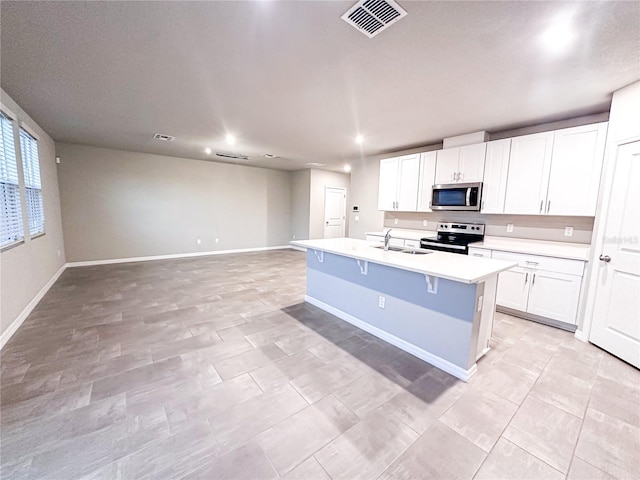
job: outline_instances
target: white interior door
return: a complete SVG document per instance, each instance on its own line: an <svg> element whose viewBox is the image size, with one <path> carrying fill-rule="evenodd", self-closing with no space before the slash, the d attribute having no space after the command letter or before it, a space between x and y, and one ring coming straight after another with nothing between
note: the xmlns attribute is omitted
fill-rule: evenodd
<svg viewBox="0 0 640 480"><path fill-rule="evenodd" d="M590 334L590 341L640 369L640 216L637 211L640 201L640 141L632 143L620 146L615 164L609 204L605 207L603 214L606 223L599 233L604 235L600 257L595 269L596 286L592 328Z"/></svg>
<svg viewBox="0 0 640 480"><path fill-rule="evenodd" d="M344 237L345 233L346 211L346 189L335 187L325 187L325 215L324 238L335 238Z"/></svg>

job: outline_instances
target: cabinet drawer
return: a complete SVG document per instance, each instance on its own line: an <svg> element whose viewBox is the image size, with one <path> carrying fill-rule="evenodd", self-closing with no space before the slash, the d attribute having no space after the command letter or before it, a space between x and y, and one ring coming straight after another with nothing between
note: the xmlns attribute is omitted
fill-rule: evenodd
<svg viewBox="0 0 640 480"><path fill-rule="evenodd" d="M507 252L494 250L492 254L492 258L517 262L520 267L529 268L572 275L582 276L584 269L584 262L577 260L573 260L535 255Z"/></svg>
<svg viewBox="0 0 640 480"><path fill-rule="evenodd" d="M472 247L469 247L469 250L468 255L471 256L479 257L492 258L492 252L491 250Z"/></svg>
<svg viewBox="0 0 640 480"><path fill-rule="evenodd" d="M420 248L420 241L418 240L413 240L407 239L403 242L406 247L415 248Z"/></svg>
<svg viewBox="0 0 640 480"><path fill-rule="evenodd" d="M384 242L384 237L382 236L370 235L366 235L365 240L368 242L378 243L383 244Z"/></svg>
<svg viewBox="0 0 640 480"><path fill-rule="evenodd" d="M405 240L401 238L397 238L391 237L389 243L390 246L403 247L405 246ZM383 242L384 244L384 240L383 238Z"/></svg>

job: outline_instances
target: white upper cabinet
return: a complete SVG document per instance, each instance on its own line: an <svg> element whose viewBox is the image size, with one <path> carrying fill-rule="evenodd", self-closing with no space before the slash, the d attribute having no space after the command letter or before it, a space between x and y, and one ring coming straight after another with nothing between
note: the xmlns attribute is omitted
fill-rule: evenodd
<svg viewBox="0 0 640 480"><path fill-rule="evenodd" d="M541 133L512 138L507 180L507 186L504 213L513 214L543 214L546 204L546 198L551 161L554 132Z"/></svg>
<svg viewBox="0 0 640 480"><path fill-rule="evenodd" d="M432 188L435 180L436 162L437 154L435 150L431 152L426 152L421 154L420 159L420 171L419 186L417 211L422 212L431 212L430 203L432 199Z"/></svg>
<svg viewBox="0 0 640 480"><path fill-rule="evenodd" d="M486 143L480 143L460 147L459 172L458 181L463 183L482 182L485 168L485 163Z"/></svg>
<svg viewBox="0 0 640 480"><path fill-rule="evenodd" d="M504 212L507 184L507 178L511 145L511 138L488 142L487 144L482 196L481 213L500 214Z"/></svg>
<svg viewBox="0 0 640 480"><path fill-rule="evenodd" d="M437 159L435 177L435 184L445 184L454 183L458 172L459 156L460 147L455 147L437 151Z"/></svg>
<svg viewBox="0 0 640 480"><path fill-rule="evenodd" d="M555 132L547 199L546 213L550 215L595 216L600 178L603 162L607 122L559 130Z"/></svg>
<svg viewBox="0 0 640 480"><path fill-rule="evenodd" d="M435 184L459 183L482 182L484 174L486 143L482 143L444 149L437 152L437 157L435 179Z"/></svg>
<svg viewBox="0 0 640 480"><path fill-rule="evenodd" d="M391 211L416 211L418 198L418 187L420 168L420 153L387 159L380 160L379 194L378 205L378 210Z"/></svg>
<svg viewBox="0 0 640 480"><path fill-rule="evenodd" d="M395 209L397 197L398 171L398 158L391 158L389 159L384 159L380 161L379 187L378 210L382 210L386 211Z"/></svg>
<svg viewBox="0 0 640 480"><path fill-rule="evenodd" d="M607 123L602 123L513 138L508 168L507 186L504 213L511 214L582 216L594 216L595 212L604 154Z"/></svg>

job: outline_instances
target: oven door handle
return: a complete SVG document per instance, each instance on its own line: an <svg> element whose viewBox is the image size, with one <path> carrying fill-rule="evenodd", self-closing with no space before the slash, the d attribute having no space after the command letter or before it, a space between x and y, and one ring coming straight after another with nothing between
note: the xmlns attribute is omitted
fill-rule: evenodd
<svg viewBox="0 0 640 480"><path fill-rule="evenodd" d="M466 206L468 207L472 206L470 205L471 187L469 187L467 188L466 197Z"/></svg>
<svg viewBox="0 0 640 480"><path fill-rule="evenodd" d="M445 244L441 243L426 241L421 241L421 246L424 245L432 246L437 247L441 247L454 249L461 250L466 250L465 246L449 244Z"/></svg>

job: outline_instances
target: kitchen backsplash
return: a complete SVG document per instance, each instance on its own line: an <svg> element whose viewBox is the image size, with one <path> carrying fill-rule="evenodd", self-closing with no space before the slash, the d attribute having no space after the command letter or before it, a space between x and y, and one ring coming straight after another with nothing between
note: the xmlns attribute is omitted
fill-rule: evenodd
<svg viewBox="0 0 640 480"><path fill-rule="evenodd" d="M485 224L485 235L492 236L520 238L590 244L593 230L594 217L531 216L515 215L490 215L473 212L433 212L427 213L405 212L385 212L384 221L384 227L436 231L438 223L443 221L452 222L478 223ZM573 227L572 236L565 236L565 227ZM513 232L507 232L507 224L513 224ZM427 220L427 227L422 223Z"/></svg>

